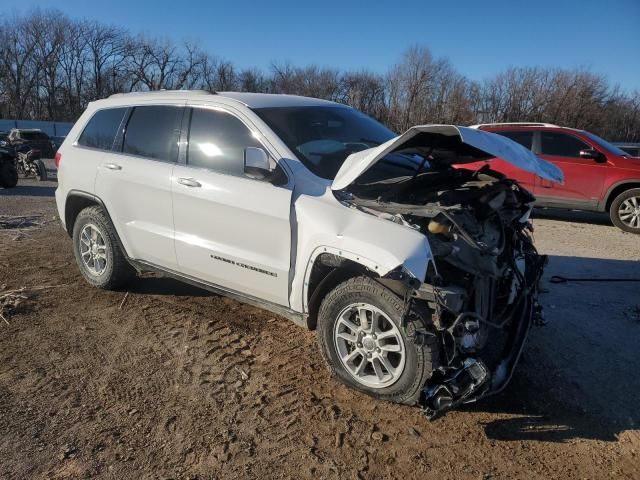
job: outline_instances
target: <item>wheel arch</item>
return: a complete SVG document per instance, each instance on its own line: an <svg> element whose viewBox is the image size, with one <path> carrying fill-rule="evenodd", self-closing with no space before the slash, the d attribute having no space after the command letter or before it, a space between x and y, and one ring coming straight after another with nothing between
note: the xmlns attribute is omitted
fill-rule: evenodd
<svg viewBox="0 0 640 480"><path fill-rule="evenodd" d="M631 180L625 180L617 183L610 187L606 195L604 205L604 211L608 212L612 204L616 197L625 191L635 188L640 188L640 179L635 179Z"/></svg>
<svg viewBox="0 0 640 480"><path fill-rule="evenodd" d="M371 278L396 295L403 297L410 289L418 286L408 276L403 274L403 269L401 265L395 269L382 276L374 270L363 257L354 256L340 252L332 252L327 249L323 248L321 253L314 257L310 263L307 280L305 280L304 307L307 317L307 327L311 330L315 330L317 323L317 317L322 301L328 293L340 284L354 277L363 276Z"/></svg>
<svg viewBox="0 0 640 480"><path fill-rule="evenodd" d="M376 274L373 272L362 263L350 258L326 251L324 251L313 258L308 269L308 277L305 281L304 304L304 308L307 313L307 327L311 330L315 330L317 323L317 315L324 297L339 284L351 278L362 275L376 277Z"/></svg>
<svg viewBox="0 0 640 480"><path fill-rule="evenodd" d="M71 190L68 194L65 203L65 228L69 236L72 237L75 222L79 213L86 208L94 206L101 207L113 228L117 243L127 259L131 259L130 258L112 219L106 206L100 198L90 193L78 190Z"/></svg>

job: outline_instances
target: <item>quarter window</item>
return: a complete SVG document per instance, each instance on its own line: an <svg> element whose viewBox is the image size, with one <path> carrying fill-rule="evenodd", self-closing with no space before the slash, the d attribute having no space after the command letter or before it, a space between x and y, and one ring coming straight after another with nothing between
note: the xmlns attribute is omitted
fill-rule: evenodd
<svg viewBox="0 0 640 480"><path fill-rule="evenodd" d="M126 111L126 108L114 108L110 109L105 109L97 111L90 120L78 140L78 144L83 146L105 150L111 150L119 126Z"/></svg>
<svg viewBox="0 0 640 480"><path fill-rule="evenodd" d="M182 108L173 106L143 106L134 108L133 112L128 122L124 138L123 152L166 162L175 162L177 158L178 146Z"/></svg>
<svg viewBox="0 0 640 480"><path fill-rule="evenodd" d="M532 149L533 136L533 132L529 131L508 131L506 132L495 132L512 140L526 148L530 150Z"/></svg>
<svg viewBox="0 0 640 480"><path fill-rule="evenodd" d="M550 132L540 131L541 145L541 154L547 155L580 158L579 154L580 150L589 149L590 146L573 136L556 132Z"/></svg>
<svg viewBox="0 0 640 480"><path fill-rule="evenodd" d="M231 114L215 110L193 108L191 116L187 160L188 165L207 168L229 174L238 175L244 175L244 151L246 147L262 147L247 127L239 120Z"/></svg>

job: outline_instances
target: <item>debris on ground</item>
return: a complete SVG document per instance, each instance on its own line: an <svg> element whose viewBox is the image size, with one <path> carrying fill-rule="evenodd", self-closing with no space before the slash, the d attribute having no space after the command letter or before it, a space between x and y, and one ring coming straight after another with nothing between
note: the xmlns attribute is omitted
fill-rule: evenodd
<svg viewBox="0 0 640 480"><path fill-rule="evenodd" d="M76 446L67 444L63 447L58 459L63 460L73 458L77 455L78 451L78 449Z"/></svg>
<svg viewBox="0 0 640 480"><path fill-rule="evenodd" d="M66 286L64 285L37 286L35 287L23 287L11 290L5 290L6 285L0 286L0 319L4 321L7 325L10 325L8 318L12 312L16 311L24 302L30 298L29 295L36 291Z"/></svg>
<svg viewBox="0 0 640 480"><path fill-rule="evenodd" d="M41 215L28 215L20 216L0 215L0 233L4 234L13 235L12 240L20 240L24 238L31 238L29 232L34 229L42 227L48 223L44 220L43 220Z"/></svg>
<svg viewBox="0 0 640 480"><path fill-rule="evenodd" d="M121 311L129 295L129 292L126 292L119 306L119 308Z"/></svg>

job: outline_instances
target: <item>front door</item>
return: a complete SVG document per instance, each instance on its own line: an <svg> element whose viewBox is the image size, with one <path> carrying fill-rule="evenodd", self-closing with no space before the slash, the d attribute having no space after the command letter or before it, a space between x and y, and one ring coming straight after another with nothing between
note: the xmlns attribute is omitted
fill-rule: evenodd
<svg viewBox="0 0 640 480"><path fill-rule="evenodd" d="M538 178L538 185L535 192L542 205L581 209L595 209L602 194L607 165L606 163L598 163L594 160L580 157L580 150L594 148L575 136L567 133L552 131L539 131L539 156L545 160L552 162L564 172L564 184L555 183Z"/></svg>
<svg viewBox="0 0 640 480"><path fill-rule="evenodd" d="M289 305L289 275L291 256L291 190L287 187L249 178L244 173L244 151L246 147L264 147L248 127L236 116L224 110L200 107L191 109L189 134L184 164L176 166L173 175L173 204L176 254L180 272L223 288L263 299L285 306Z"/></svg>

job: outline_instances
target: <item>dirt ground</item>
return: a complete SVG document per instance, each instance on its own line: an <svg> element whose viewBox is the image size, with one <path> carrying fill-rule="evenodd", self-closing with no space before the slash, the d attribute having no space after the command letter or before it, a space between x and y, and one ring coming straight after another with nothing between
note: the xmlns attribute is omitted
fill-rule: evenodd
<svg viewBox="0 0 640 480"><path fill-rule="evenodd" d="M72 255L70 241L57 222L53 196L55 182L20 181L18 189L0 190L0 215L40 215L34 228L0 230L0 285L5 291L22 287L55 286L35 291L0 323L0 477L11 479L46 478L274 478L357 479L399 478L468 479L565 479L640 478L640 283L548 283L550 275L623 277L640 276L640 238L620 232L599 215L545 212L536 222L538 248L551 256L543 298L549 326L534 329L513 381L503 394L429 423L418 409L375 401L332 381L321 361L313 334L271 314L167 279L145 276L130 287L129 294L94 290L82 280Z"/></svg>

